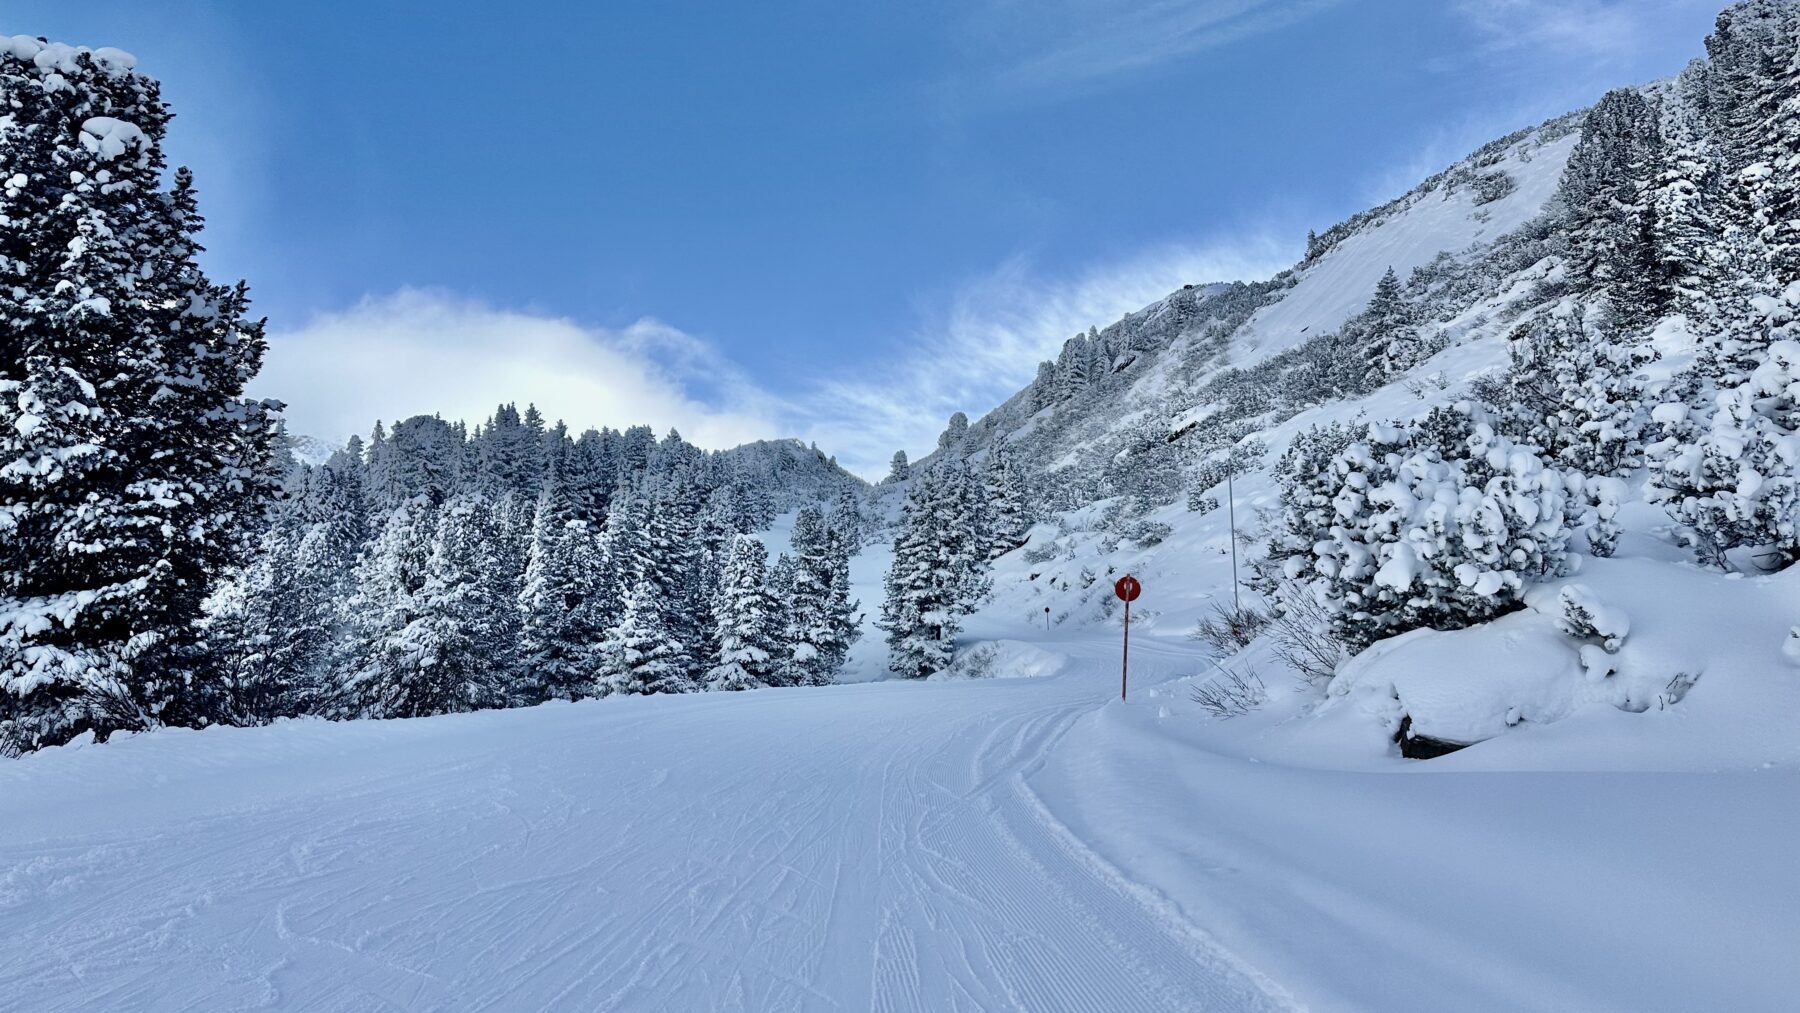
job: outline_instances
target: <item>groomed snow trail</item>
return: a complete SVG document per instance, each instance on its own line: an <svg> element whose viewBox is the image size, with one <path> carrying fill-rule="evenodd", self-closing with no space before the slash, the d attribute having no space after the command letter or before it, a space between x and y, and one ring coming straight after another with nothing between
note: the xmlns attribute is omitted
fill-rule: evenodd
<svg viewBox="0 0 1800 1013"><path fill-rule="evenodd" d="M1048 815L1024 782L1066 728L1116 693L1116 674L1097 652L1060 677L975 683L889 684L599 702L425 720L155 734L99 748L54 751L0 767L0 937L32 943L0 947L0 1005L39 1011L121 1008L856 1010L1249 1010L1281 1006L1189 924L1114 875Z"/></svg>

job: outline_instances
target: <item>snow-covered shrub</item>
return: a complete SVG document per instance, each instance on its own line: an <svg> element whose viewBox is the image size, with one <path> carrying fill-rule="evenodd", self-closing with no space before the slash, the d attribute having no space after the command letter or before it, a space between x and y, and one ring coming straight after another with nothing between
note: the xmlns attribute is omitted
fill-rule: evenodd
<svg viewBox="0 0 1800 1013"><path fill-rule="evenodd" d="M976 645L968 650L958 653L949 666L945 670L945 674L959 678L975 679L984 678L991 678L994 674L1000 651L999 645L990 642Z"/></svg>
<svg viewBox="0 0 1800 1013"><path fill-rule="evenodd" d="M1614 555L1621 532L1618 514L1629 493L1625 483L1617 478L1597 476L1590 476L1585 479L1584 489L1590 512L1586 533L1591 554L1602 559Z"/></svg>
<svg viewBox="0 0 1800 1013"><path fill-rule="evenodd" d="M1269 627L1274 646L1273 655L1300 674L1307 683L1322 685L1330 681L1349 652L1332 632L1331 613L1310 589L1290 582L1279 587L1273 596L1280 602L1279 610L1271 613Z"/></svg>
<svg viewBox="0 0 1800 1013"><path fill-rule="evenodd" d="M1643 464L1643 397L1634 374L1655 358L1655 352L1645 343L1626 340L1608 311L1587 309L1567 298L1546 313L1532 318L1514 330L1509 343L1510 367L1503 380L1489 380L1477 389L1504 431L1539 448L1553 463L1593 475L1620 476Z"/></svg>
<svg viewBox="0 0 1800 1013"><path fill-rule="evenodd" d="M1163 542L1174 530L1169 524L1145 519L1139 522L1123 534L1139 548L1150 548Z"/></svg>
<svg viewBox="0 0 1800 1013"><path fill-rule="evenodd" d="M1221 657L1232 654L1248 646L1270 623L1270 615L1252 607L1235 607L1216 602L1210 616L1201 619L1189 635L1190 639L1204 643Z"/></svg>
<svg viewBox="0 0 1800 1013"><path fill-rule="evenodd" d="M1266 686L1258 673L1252 667L1240 671L1215 665L1217 672L1214 676L1194 686L1190 697L1215 718L1225 719L1250 713L1267 701Z"/></svg>
<svg viewBox="0 0 1800 1013"><path fill-rule="evenodd" d="M1220 501L1214 496L1203 496L1196 492L1190 492L1187 504L1188 510L1203 516L1216 510L1220 507Z"/></svg>
<svg viewBox="0 0 1800 1013"><path fill-rule="evenodd" d="M1472 183L1473 203L1478 206L1495 202L1508 196L1517 189L1517 183L1511 176L1502 171L1495 170L1476 177Z"/></svg>
<svg viewBox="0 0 1800 1013"><path fill-rule="evenodd" d="M1646 494L1682 525L1703 561L1723 566L1727 550L1742 547L1766 548L1777 567L1800 559L1800 322L1800 285L1797 281L1778 298L1758 297L1753 307L1769 337L1766 356L1748 374L1715 394L1710 418L1696 439L1685 438L1700 428L1689 405L1672 402L1659 406L1652 415L1666 435L1657 448L1659 460Z"/></svg>
<svg viewBox="0 0 1800 1013"><path fill-rule="evenodd" d="M1546 464L1533 448L1506 440L1464 405L1438 410L1412 426L1372 425L1365 439L1346 446L1321 466L1301 453L1298 463L1311 465L1284 476L1284 527L1271 549L1286 580L1310 586L1331 614L1333 632L1353 653L1382 638L1420 627L1455 630L1520 607L1525 583L1563 574L1569 533L1570 477Z"/></svg>
<svg viewBox="0 0 1800 1013"><path fill-rule="evenodd" d="M1562 632L1574 638L1598 644L1606 653L1618 653L1630 629L1629 617L1623 612L1602 603L1590 588L1580 584L1569 584L1562 589L1559 596L1560 615L1556 624Z"/></svg>

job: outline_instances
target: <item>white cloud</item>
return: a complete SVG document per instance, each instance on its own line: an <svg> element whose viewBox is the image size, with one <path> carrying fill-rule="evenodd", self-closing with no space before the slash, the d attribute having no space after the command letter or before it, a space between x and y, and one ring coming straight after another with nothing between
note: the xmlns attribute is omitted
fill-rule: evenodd
<svg viewBox="0 0 1800 1013"><path fill-rule="evenodd" d="M368 431L373 422L430 413L474 423L490 415L497 402L536 403L548 418L566 420L572 428L650 424L660 432L672 426L701 446L718 449L761 438L795 437L814 442L865 478L880 478L895 448L916 456L932 448L949 415L960 410L978 418L1032 380L1038 361L1054 357L1064 340L1093 326L1103 327L1189 283L1265 277L1293 261L1298 252L1269 239L1238 246L1171 247L1070 275L1042 274L1024 257L1014 258L956 294L945 306L925 309L899 353L832 377L808 377L780 396L755 383L707 342L651 318L618 330L587 327L566 319L493 307L438 291L406 290L316 318L302 328L271 334L271 349L252 393L285 400L290 430L335 441Z"/></svg>
<svg viewBox="0 0 1800 1013"><path fill-rule="evenodd" d="M1461 0L1456 8L1484 37L1491 50L1508 52L1527 51L1535 55L1611 63L1628 60L1652 47L1651 43L1662 38L1675 19L1716 11L1722 0Z"/></svg>
<svg viewBox="0 0 1800 1013"><path fill-rule="evenodd" d="M727 447L749 440L781 435L781 406L754 386L704 342L650 318L618 330L585 327L569 320L496 308L440 292L407 289L382 298L368 298L343 312L321 315L297 330L273 333L265 367L252 392L286 401L291 431L336 440L368 431L373 422L433 413L474 423L488 416L499 401L534 402L548 417L565 419L573 428L651 424L660 432L672 426L703 447Z"/></svg>
<svg viewBox="0 0 1800 1013"><path fill-rule="evenodd" d="M960 90L973 90L978 101L1013 102L1079 92L1145 72L1213 48L1285 27L1341 0L1054 0L1045 4L1018 0L985 0L962 22L962 39L977 70Z"/></svg>

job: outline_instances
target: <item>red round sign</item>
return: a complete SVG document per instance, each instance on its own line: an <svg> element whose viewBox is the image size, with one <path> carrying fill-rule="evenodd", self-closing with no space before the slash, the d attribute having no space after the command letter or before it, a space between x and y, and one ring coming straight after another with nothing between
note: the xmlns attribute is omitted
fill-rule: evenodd
<svg viewBox="0 0 1800 1013"><path fill-rule="evenodd" d="M1141 583L1134 577L1127 575L1115 582L1115 592L1118 598L1128 603L1134 601L1140 596L1142 589Z"/></svg>

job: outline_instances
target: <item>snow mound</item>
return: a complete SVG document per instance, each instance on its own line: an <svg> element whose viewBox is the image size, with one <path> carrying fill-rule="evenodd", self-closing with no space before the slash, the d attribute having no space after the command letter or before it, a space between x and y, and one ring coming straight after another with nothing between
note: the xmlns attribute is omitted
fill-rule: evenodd
<svg viewBox="0 0 1800 1013"><path fill-rule="evenodd" d="M1017 640L994 640L976 644L959 652L950 667L930 677L935 680L985 678L1036 678L1058 674L1068 665L1068 657L1035 644Z"/></svg>
<svg viewBox="0 0 1800 1013"><path fill-rule="evenodd" d="M1800 571L1751 578L1713 573L1685 563L1633 559L1587 559L1579 582L1554 582L1534 587L1527 594L1528 608L1469 629L1447 632L1419 629L1376 644L1347 662L1332 683L1321 717L1348 706L1391 733L1409 716L1413 733L1457 743L1481 743L1523 726L1552 724L1577 715L1677 711L1699 719L1659 730L1660 748L1681 752L1679 729L1708 738L1689 743L1711 761L1754 766L1791 750L1781 744L1779 730L1756 715L1788 711L1800 703L1800 680L1779 679L1795 601L1800 601ZM1627 750L1648 748L1642 740L1618 743ZM1718 741L1722 729L1733 729L1731 742Z"/></svg>

